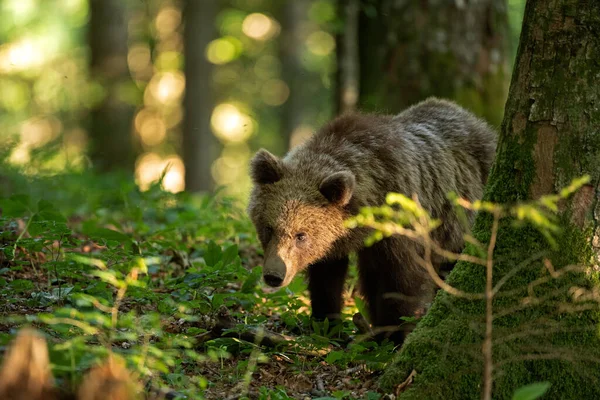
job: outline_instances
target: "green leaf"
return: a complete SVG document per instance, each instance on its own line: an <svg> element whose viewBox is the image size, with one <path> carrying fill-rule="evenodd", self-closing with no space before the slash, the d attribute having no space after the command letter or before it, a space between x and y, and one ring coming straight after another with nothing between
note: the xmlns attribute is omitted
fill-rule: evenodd
<svg viewBox="0 0 600 400"><path fill-rule="evenodd" d="M537 382L522 387L516 390L513 396L512 400L533 400L538 399L547 392L551 385L550 382Z"/></svg>
<svg viewBox="0 0 600 400"><path fill-rule="evenodd" d="M223 264L223 266L226 266L234 262L238 256L238 249L237 245L234 244L230 246L222 253L222 256L221 260Z"/></svg>
<svg viewBox="0 0 600 400"><path fill-rule="evenodd" d="M260 267L255 267L250 274L243 284L241 290L242 293L251 293L254 291L262 276L262 268Z"/></svg>
<svg viewBox="0 0 600 400"><path fill-rule="evenodd" d="M2 210L2 215L11 218L22 217L30 213L31 208L30 203L30 198L25 195L14 195L9 198L0 198L0 207Z"/></svg>
<svg viewBox="0 0 600 400"><path fill-rule="evenodd" d="M343 359L345 354L343 351L332 351L326 356L325 361L330 364L336 363L335 362Z"/></svg>
<svg viewBox="0 0 600 400"><path fill-rule="evenodd" d="M204 258L206 265L211 267L216 265L223 257L222 248L212 241L210 241L206 250L204 254Z"/></svg>
<svg viewBox="0 0 600 400"><path fill-rule="evenodd" d="M131 238L127 235L118 231L102 227L93 227L95 228L84 233L93 238L108 240L117 241L121 243L131 243Z"/></svg>
<svg viewBox="0 0 600 400"><path fill-rule="evenodd" d="M367 321L370 321L366 303L361 297L355 296L354 298L355 304L358 310Z"/></svg>
<svg viewBox="0 0 600 400"><path fill-rule="evenodd" d="M322 330L321 329L321 325L318 321L314 320L312 322L312 327L315 334L321 336L322 334L321 335Z"/></svg>

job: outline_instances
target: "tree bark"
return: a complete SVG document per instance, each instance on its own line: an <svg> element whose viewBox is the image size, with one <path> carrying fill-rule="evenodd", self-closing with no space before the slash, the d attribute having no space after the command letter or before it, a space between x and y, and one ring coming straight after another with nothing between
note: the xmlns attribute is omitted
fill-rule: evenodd
<svg viewBox="0 0 600 400"><path fill-rule="evenodd" d="M90 50L90 66L92 79L101 85L105 92L101 101L91 110L89 131L91 140L90 157L95 167L101 171L118 170L133 172L135 157L133 144L132 127L134 108L123 99L121 88L131 82L127 61L128 45L128 37L126 7L122 0L90 0L90 17L88 37Z"/></svg>
<svg viewBox="0 0 600 400"><path fill-rule="evenodd" d="M217 0L186 0L183 11L184 25L184 48L186 87L184 98L183 147L183 157L185 168L185 187L189 192L210 191L214 188L214 183L211 173L211 167L218 154L219 144L212 132L210 122L214 104L212 89L212 65L206 58L205 53L206 47L216 36L216 31L214 23L218 9Z"/></svg>
<svg viewBox="0 0 600 400"><path fill-rule="evenodd" d="M417 102L431 96L450 98L472 110L495 125L500 124L508 86L509 66L507 5L505 0L456 1L412 0L363 0L360 22L360 91L359 104L362 109L396 113Z"/></svg>
<svg viewBox="0 0 600 400"><path fill-rule="evenodd" d="M343 30L336 35L336 58L337 62L336 79L336 114L341 114L347 112L353 111L357 108L359 92L359 52L358 43L360 0L338 0L337 5L337 13L343 21Z"/></svg>
<svg viewBox="0 0 600 400"><path fill-rule="evenodd" d="M555 193L574 179L585 174L591 175L591 182L562 204L557 214L561 229L557 248L552 248L537 230L506 219L500 221L494 255L494 284L505 278L506 283L493 302L493 325L494 399L510 399L519 386L547 380L552 386L543 399L584 399L600 398L599 378L600 344L597 333L600 316L598 309L598 254L600 206L598 185L600 181L600 86L596 83L600 68L600 2L575 0L528 0L516 63L499 139L497 158L489 178L485 200L506 204ZM417 374L412 386L400 395L401 399L443 398L448 399L478 398L481 394L483 365L481 349L484 333L485 302L458 299L440 290L430 310L407 340L394 365L389 368L381 381L383 387L391 391L415 369ZM465 262L458 262L446 282L464 291L483 293L486 283L485 270ZM482 212L476 219L473 234L482 243L490 243L492 218ZM584 265L585 271L566 273L565 265ZM548 280L530 292L527 288L540 279ZM546 257L556 269L555 275L541 259ZM475 251L471 246L465 252Z"/></svg>
<svg viewBox="0 0 600 400"><path fill-rule="evenodd" d="M312 79L302 64L302 54L305 47L306 33L302 23L307 21L308 10L310 6L310 0L296 0L285 2L282 7L282 16L281 20L282 30L280 41L280 54L282 65L282 76L289 88L289 96L284 106L282 124L286 151L294 145L293 136L302 125L308 123L307 119L311 117L311 86L310 82Z"/></svg>

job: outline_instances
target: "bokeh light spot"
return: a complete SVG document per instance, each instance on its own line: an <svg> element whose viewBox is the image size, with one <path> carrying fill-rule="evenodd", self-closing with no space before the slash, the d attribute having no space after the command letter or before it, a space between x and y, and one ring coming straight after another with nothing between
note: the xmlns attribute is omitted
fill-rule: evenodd
<svg viewBox="0 0 600 400"><path fill-rule="evenodd" d="M237 58L241 52L242 48L241 42L233 37L225 37L223 38L216 39L209 43L206 50L206 56L209 61L214 64L225 64Z"/></svg>
<svg viewBox="0 0 600 400"><path fill-rule="evenodd" d="M252 13L245 18L242 24L242 30L245 35L256 40L264 41L270 39L279 33L279 27L277 23L267 16L261 13Z"/></svg>
<svg viewBox="0 0 600 400"><path fill-rule="evenodd" d="M24 122L21 126L20 132L21 142L32 148L38 148L48 143L57 137L59 133L62 129L62 125L59 120L53 117L49 117L47 118L34 118Z"/></svg>
<svg viewBox="0 0 600 400"><path fill-rule="evenodd" d="M154 75L148 87L152 97L162 104L172 104L178 102L183 94L185 86L185 79L183 73L177 71L173 72L168 72ZM149 98L147 103L153 103Z"/></svg>
<svg viewBox="0 0 600 400"><path fill-rule="evenodd" d="M44 56L42 50L36 46L35 42L29 39L25 39L18 42L8 44L0 47L0 72L5 72L20 71L40 67L44 62Z"/></svg>
<svg viewBox="0 0 600 400"><path fill-rule="evenodd" d="M213 178L218 185L224 185L226 191L230 194L247 194L250 188L250 182L248 174L248 165L251 154L249 146L245 143L238 143L234 144L229 144L225 146L220 157L214 161L211 167L211 173Z"/></svg>
<svg viewBox="0 0 600 400"><path fill-rule="evenodd" d="M244 142L251 136L254 130L254 125L252 119L247 115L241 112L234 104L224 103L215 107L211 117L211 125L216 136L220 139L226 142Z"/></svg>
<svg viewBox="0 0 600 400"><path fill-rule="evenodd" d="M261 90L261 97L264 102L269 105L274 106L278 106L283 104L289 98L290 91L286 83L281 80L277 79L273 79L266 82L263 86Z"/></svg>
<svg viewBox="0 0 600 400"><path fill-rule="evenodd" d="M181 12L176 8L168 6L161 9L158 14L155 21L155 25L159 35L164 36L168 35L174 32L179 26L181 22Z"/></svg>
<svg viewBox="0 0 600 400"><path fill-rule="evenodd" d="M143 109L139 112L135 118L135 127L144 145L149 147L159 145L166 137L166 126L164 121L158 116L148 110Z"/></svg>
<svg viewBox="0 0 600 400"><path fill-rule="evenodd" d="M151 65L151 54L149 45L145 43L137 43L139 44L132 45L128 53L128 66L132 72L139 72L144 70Z"/></svg>
<svg viewBox="0 0 600 400"><path fill-rule="evenodd" d="M331 53L335 48L335 41L332 35L324 31L317 31L310 34L307 39L306 43L309 50L313 53L320 56L325 56Z"/></svg>
<svg viewBox="0 0 600 400"><path fill-rule="evenodd" d="M182 191L185 187L185 183L184 178L185 170L183 162L181 158L177 156L173 156L162 158L157 153L147 153L140 156L136 162L136 169L135 173L136 181L141 190L147 190L151 184L157 181L168 167L168 169L163 179L162 184L163 188L167 191L175 193Z"/></svg>

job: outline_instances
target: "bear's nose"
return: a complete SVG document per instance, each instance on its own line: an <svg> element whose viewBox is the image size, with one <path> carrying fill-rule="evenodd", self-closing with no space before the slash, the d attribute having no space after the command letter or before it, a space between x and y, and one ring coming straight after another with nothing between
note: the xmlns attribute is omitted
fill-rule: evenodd
<svg viewBox="0 0 600 400"><path fill-rule="evenodd" d="M268 285L272 287L280 287L283 281L283 278L277 275L269 274L265 274L264 276L264 280L267 284Z"/></svg>

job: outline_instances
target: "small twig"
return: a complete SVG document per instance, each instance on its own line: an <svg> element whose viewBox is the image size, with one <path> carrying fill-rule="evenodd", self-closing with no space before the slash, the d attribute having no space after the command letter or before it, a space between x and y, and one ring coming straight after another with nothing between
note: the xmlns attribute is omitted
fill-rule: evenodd
<svg viewBox="0 0 600 400"><path fill-rule="evenodd" d="M493 299L494 295L493 280L493 255L496 243L500 214L497 210L493 214L494 218L492 228L490 242L488 246L486 272L486 285L485 289L486 311L485 317L486 323L485 337L482 348L484 359L484 370L482 400L492 400L493 372L493 349L492 345L493 333Z"/></svg>
<svg viewBox="0 0 600 400"><path fill-rule="evenodd" d="M528 258L512 269L501 278L495 286L493 290L494 296L498 294L503 285L504 285L514 276L520 271L534 261L541 257L545 252L539 252Z"/></svg>
<svg viewBox="0 0 600 400"><path fill-rule="evenodd" d="M395 395L398 396L403 392L413 383L414 379L414 378L417 374L416 370L413 369L407 378L400 384L396 387L395 391Z"/></svg>
<svg viewBox="0 0 600 400"><path fill-rule="evenodd" d="M32 212L32 214L28 220L24 228L15 241L15 242L13 246L13 256L11 261L15 261L16 257L16 253L18 245L19 242L28 231L31 222L36 214Z"/></svg>

